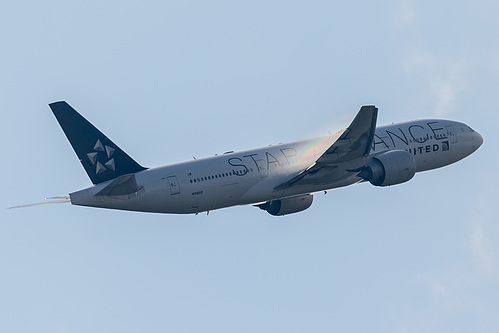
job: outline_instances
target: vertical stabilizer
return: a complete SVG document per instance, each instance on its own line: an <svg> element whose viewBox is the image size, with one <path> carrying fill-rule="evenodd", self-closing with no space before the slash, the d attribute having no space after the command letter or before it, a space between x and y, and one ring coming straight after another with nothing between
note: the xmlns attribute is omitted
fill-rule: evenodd
<svg viewBox="0 0 499 333"><path fill-rule="evenodd" d="M48 104L59 123L93 184L101 183L126 174L134 173L147 169L140 165L135 161L68 104L64 101Z"/></svg>

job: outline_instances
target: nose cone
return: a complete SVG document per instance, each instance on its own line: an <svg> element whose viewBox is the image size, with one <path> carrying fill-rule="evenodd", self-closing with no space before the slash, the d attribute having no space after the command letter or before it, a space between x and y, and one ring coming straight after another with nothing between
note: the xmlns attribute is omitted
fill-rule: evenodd
<svg viewBox="0 0 499 333"><path fill-rule="evenodd" d="M478 132L474 132L473 134L472 143L474 150L475 151L481 146L483 142L483 138Z"/></svg>

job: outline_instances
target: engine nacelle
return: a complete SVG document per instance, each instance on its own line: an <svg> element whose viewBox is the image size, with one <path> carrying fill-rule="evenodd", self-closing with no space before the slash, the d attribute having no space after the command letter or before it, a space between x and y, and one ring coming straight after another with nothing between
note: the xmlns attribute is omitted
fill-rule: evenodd
<svg viewBox="0 0 499 333"><path fill-rule="evenodd" d="M312 205L313 199L313 195L310 194L294 197L277 200L273 200L257 206L261 209L266 211L270 214L274 216L280 216L299 212L304 210L308 208Z"/></svg>
<svg viewBox="0 0 499 333"><path fill-rule="evenodd" d="M416 172L416 163L413 155L406 151L400 150L392 150L380 154L374 157L372 161L367 164L359 175L361 177L368 181L375 186L390 186L406 182L413 178Z"/></svg>

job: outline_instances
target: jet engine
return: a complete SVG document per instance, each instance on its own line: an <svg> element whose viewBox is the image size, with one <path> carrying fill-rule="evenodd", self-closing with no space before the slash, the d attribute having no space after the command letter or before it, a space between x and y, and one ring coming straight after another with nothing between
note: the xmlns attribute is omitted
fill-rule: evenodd
<svg viewBox="0 0 499 333"><path fill-rule="evenodd" d="M257 206L260 207L259 208L266 211L270 214L274 216L281 216L285 215L299 212L304 210L308 208L312 205L313 199L313 195L309 194L299 196L277 200L273 200Z"/></svg>
<svg viewBox="0 0 499 333"><path fill-rule="evenodd" d="M374 157L372 161L367 164L361 171L358 176L368 181L373 185L378 186L390 186L406 182L413 178L416 172L416 163L413 155L406 151L400 150L392 150L380 154Z"/></svg>

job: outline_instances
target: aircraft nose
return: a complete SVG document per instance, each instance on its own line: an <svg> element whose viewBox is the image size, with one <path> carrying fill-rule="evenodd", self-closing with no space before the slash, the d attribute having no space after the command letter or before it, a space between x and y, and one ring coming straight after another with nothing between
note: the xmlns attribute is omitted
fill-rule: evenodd
<svg viewBox="0 0 499 333"><path fill-rule="evenodd" d="M481 146L483 142L483 138L478 132L474 132L473 139L473 146L474 150L476 150Z"/></svg>

